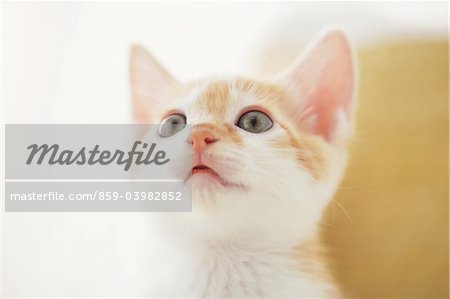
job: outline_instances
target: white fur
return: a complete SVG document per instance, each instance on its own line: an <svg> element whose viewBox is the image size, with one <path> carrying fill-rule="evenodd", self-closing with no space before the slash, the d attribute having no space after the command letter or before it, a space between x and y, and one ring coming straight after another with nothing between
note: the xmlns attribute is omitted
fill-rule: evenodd
<svg viewBox="0 0 450 299"><path fill-rule="evenodd" d="M154 269L159 272L158 279L153 283L157 288L152 295L159 296L181 298L282 298L290 297L301 298L330 298L331 294L335 293L334 287L311 277L308 273L301 271L302 261L288 257L293 253L286 246L277 247L270 243L265 246L254 246L235 244L224 244L212 242L205 242L172 240L172 244L169 240L165 245L172 245L163 247L164 253L159 261L160 266Z"/></svg>

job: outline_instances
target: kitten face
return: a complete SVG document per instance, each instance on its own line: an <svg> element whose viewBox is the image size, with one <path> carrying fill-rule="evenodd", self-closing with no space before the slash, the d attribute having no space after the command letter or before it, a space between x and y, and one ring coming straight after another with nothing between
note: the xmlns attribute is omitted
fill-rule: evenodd
<svg viewBox="0 0 450 299"><path fill-rule="evenodd" d="M211 238L236 242L269 241L295 243L311 235L340 178L345 162L345 142L348 136L347 129L351 113L351 100L353 93L353 68L348 44L341 32L333 32L325 36L285 74L272 81L265 81L243 78L232 78L224 80L203 80L188 84L177 83L146 51L139 47L133 47L131 59L131 73L136 121L151 123L162 122L174 115L192 126L192 133L188 141L193 150L193 169L186 169L186 179L191 181L193 188L193 213L169 216L169 222L197 238Z"/></svg>

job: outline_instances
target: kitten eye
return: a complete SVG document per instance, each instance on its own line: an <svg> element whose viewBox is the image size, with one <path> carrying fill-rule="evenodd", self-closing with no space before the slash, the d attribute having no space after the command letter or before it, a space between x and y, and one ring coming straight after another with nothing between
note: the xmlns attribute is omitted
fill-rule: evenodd
<svg viewBox="0 0 450 299"><path fill-rule="evenodd" d="M164 138L169 137L174 135L185 128L186 124L186 118L184 115L180 114L174 114L167 117L167 118L163 120L159 128L159 135Z"/></svg>
<svg viewBox="0 0 450 299"><path fill-rule="evenodd" d="M249 132L254 133L261 133L267 131L272 128L273 122L268 115L260 111L254 110L245 113L240 117L237 123L237 126Z"/></svg>

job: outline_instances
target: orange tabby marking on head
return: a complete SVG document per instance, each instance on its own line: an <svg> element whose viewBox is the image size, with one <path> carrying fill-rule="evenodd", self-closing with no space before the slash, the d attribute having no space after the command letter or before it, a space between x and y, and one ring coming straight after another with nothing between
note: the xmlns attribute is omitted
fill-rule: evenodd
<svg viewBox="0 0 450 299"><path fill-rule="evenodd" d="M264 82L260 82L253 80L242 78L235 80L234 86L242 91L247 92L252 94L263 103L269 104L274 104L285 97L285 94L282 89L275 85Z"/></svg>
<svg viewBox="0 0 450 299"><path fill-rule="evenodd" d="M276 86L271 84L265 83L250 79L244 78L240 78L235 81L235 86L240 89L245 91L254 93L256 96L261 97L265 97L262 95L275 94L280 91Z"/></svg>
<svg viewBox="0 0 450 299"><path fill-rule="evenodd" d="M320 140L319 140L313 136L308 136L296 137L286 128L284 128L286 134L276 138L272 141L273 145L278 148L291 148L296 151L296 155L297 161L300 166L308 171L315 179L320 180L325 175L326 167L326 160L323 154L323 149L320 144Z"/></svg>
<svg viewBox="0 0 450 299"><path fill-rule="evenodd" d="M196 102L196 108L202 111L212 114L215 118L219 119L223 118L226 112L228 104L229 98L229 86L227 82L215 82L208 85L207 89L201 94L199 98Z"/></svg>

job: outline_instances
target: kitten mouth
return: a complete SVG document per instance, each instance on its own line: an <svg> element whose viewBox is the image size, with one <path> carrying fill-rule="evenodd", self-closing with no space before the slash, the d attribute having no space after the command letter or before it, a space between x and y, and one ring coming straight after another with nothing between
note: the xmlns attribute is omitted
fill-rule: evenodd
<svg viewBox="0 0 450 299"><path fill-rule="evenodd" d="M229 182L225 180L215 171L211 168L203 164L199 164L199 165L193 167L191 173L191 174L188 179L196 174L206 174L211 176L215 178L223 187L244 188L241 184L237 184Z"/></svg>
<svg viewBox="0 0 450 299"><path fill-rule="evenodd" d="M205 165L201 164L202 165L198 165L192 168L192 175L198 173L208 173L212 174L216 176L218 176L218 175L214 170L209 167Z"/></svg>

